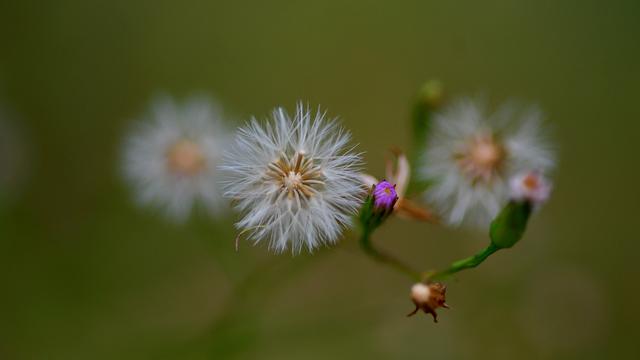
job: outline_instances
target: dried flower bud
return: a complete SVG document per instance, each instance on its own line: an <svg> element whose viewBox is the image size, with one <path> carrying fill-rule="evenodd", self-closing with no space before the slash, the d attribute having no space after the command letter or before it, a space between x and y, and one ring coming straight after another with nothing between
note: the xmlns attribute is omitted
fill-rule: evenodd
<svg viewBox="0 0 640 360"><path fill-rule="evenodd" d="M435 282L433 283L417 283L412 286L411 291L411 299L417 308L406 316L411 316L415 314L420 310L423 310L424 312L433 316L434 322L437 322L437 314L435 311L438 307L449 308L445 301L446 290L446 286L440 283Z"/></svg>
<svg viewBox="0 0 640 360"><path fill-rule="evenodd" d="M551 185L547 179L541 174L535 171L528 171L515 176L510 180L511 196L512 199L518 201L528 201L535 205L540 205L548 199L551 191Z"/></svg>

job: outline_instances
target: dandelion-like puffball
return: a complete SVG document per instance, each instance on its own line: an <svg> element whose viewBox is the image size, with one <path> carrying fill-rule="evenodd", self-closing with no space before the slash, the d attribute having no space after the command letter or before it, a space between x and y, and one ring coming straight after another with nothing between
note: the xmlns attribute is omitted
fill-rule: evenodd
<svg viewBox="0 0 640 360"><path fill-rule="evenodd" d="M217 105L203 96L192 97L180 105L166 95L153 100L144 121L136 124L125 140L123 158L124 175L134 190L135 196L140 204L155 206L163 210L168 217L180 223L187 218L195 202L199 201L214 215L219 215L226 206L222 196L219 174L216 168L222 157L225 141L228 135L221 123L221 112Z"/></svg>
<svg viewBox="0 0 640 360"><path fill-rule="evenodd" d="M351 217L362 204L365 191L359 176L362 163L361 155L353 152L353 147L349 146L350 135L333 120L326 119L324 112L311 113L310 109L299 104L292 119L283 108L275 108L271 119L262 125L254 119L238 130L234 145L225 155L221 169L226 173L225 186L225 195L242 215L241 220L236 225L255 242L268 241L270 249L280 253L290 248L294 255L305 248L311 251L321 245L335 244L345 227L351 223Z"/></svg>
<svg viewBox="0 0 640 360"><path fill-rule="evenodd" d="M452 225L468 225L486 227L508 201L510 193L509 180L518 173L527 170L539 171L544 174L554 166L555 156L541 125L542 115L539 109L535 107L519 109L512 104L505 104L494 113L488 116L483 104L470 99L462 99L435 115L422 162L420 171L422 178L431 184L426 193L426 199L440 214L445 221Z"/></svg>

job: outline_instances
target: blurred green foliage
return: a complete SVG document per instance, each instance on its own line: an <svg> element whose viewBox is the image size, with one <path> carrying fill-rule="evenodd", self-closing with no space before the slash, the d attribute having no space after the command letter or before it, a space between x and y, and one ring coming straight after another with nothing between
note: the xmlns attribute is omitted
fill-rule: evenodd
<svg viewBox="0 0 640 360"><path fill-rule="evenodd" d="M266 359L386 358L567 359L638 358L637 325L640 321L637 256L640 246L637 227L640 173L637 156L640 69L640 4L636 1L377 1L185 1L5 0L0 3L0 100L17 112L30 154L29 176L0 212L0 359L199 359L219 358ZM449 96L484 93L496 102L514 97L542 105L554 130L560 158L552 201L532 219L523 240L511 250L499 252L476 270L462 273L449 284L448 301L453 309L441 312L439 325L424 317L404 318L411 307L407 280L361 255L352 237L313 256L270 256L265 248L242 244L239 253L234 252L232 218L214 222L201 213L185 226L168 225L157 213L134 207L118 172L121 134L158 90L182 97L199 90L217 95L234 121L265 116L275 104L290 107L299 99L326 107L352 130L374 174L382 175L384 153L392 144L407 148L410 138L410 104L425 79L440 78ZM488 234L441 228L394 219L376 233L376 244L422 268L439 268L486 245Z"/></svg>

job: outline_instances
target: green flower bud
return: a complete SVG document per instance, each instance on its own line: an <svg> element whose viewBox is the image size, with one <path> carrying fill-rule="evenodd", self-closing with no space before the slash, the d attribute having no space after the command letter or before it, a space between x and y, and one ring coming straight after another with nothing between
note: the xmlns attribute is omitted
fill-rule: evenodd
<svg viewBox="0 0 640 360"><path fill-rule="evenodd" d="M441 82L437 80L431 80L426 82L425 82L419 92L419 99L423 102L428 106L432 108L436 108L440 106L443 100L443 87Z"/></svg>
<svg viewBox="0 0 640 360"><path fill-rule="evenodd" d="M415 165L421 163L422 154L423 154L430 131L434 113L444 102L444 92L442 83L436 80L430 80L425 83L419 91L413 105L412 122L412 146L410 154L410 164ZM419 178L417 173L412 172L407 191L408 195L422 193L430 185Z"/></svg>
<svg viewBox="0 0 640 360"><path fill-rule="evenodd" d="M510 201L501 211L493 221L490 226L490 236L492 244L499 249L509 248L516 244L522 237L526 228L527 223L532 211L532 204L528 201Z"/></svg>

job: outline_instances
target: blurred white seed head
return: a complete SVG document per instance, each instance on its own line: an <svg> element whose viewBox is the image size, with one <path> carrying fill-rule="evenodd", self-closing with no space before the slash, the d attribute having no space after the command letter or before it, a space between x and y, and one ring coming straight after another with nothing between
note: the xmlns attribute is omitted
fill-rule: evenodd
<svg viewBox="0 0 640 360"><path fill-rule="evenodd" d="M228 133L222 123L222 114L218 105L204 96L193 96L180 105L168 96L159 96L153 100L149 109L143 120L136 124L127 137L124 145L123 160L124 174L134 191L136 199L140 204L159 207L170 219L180 222L187 218L196 202L200 202L214 215L219 215L226 206L221 195L219 174L216 167L220 161Z"/></svg>
<svg viewBox="0 0 640 360"><path fill-rule="evenodd" d="M488 114L482 102L475 100L464 98L453 103L440 113L435 115L420 169L422 178L432 184L425 195L426 199L440 214L445 221L452 225L466 225L486 227L510 198L509 180L518 173L531 169L542 172L550 170L555 165L555 155L541 123L542 119L542 112L537 107L521 108L509 103L503 105L492 114Z"/></svg>
<svg viewBox="0 0 640 360"><path fill-rule="evenodd" d="M511 198L518 201L528 201L535 205L540 205L547 201L550 195L552 185L543 175L535 171L526 171L516 175L510 180Z"/></svg>
<svg viewBox="0 0 640 360"><path fill-rule="evenodd" d="M324 111L311 112L309 108L299 104L292 119L283 108L275 108L271 119L262 125L254 119L238 130L234 144L225 155L221 170L225 172L225 195L243 216L236 225L255 242L267 241L270 248L277 252L282 252L290 248L295 255L305 248L311 251L319 246L335 243L361 204L365 191L359 176L362 163L361 155L353 152L353 147L349 146L350 134L339 126L335 121L326 119Z"/></svg>

